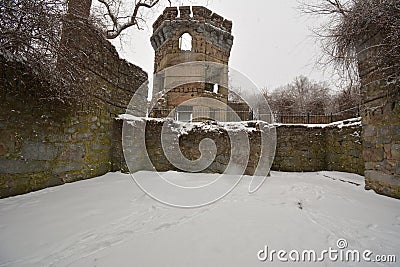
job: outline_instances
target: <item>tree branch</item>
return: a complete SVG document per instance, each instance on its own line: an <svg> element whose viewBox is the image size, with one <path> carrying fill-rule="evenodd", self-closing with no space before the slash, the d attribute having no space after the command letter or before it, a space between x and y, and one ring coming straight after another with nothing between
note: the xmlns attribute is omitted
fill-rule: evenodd
<svg viewBox="0 0 400 267"><path fill-rule="evenodd" d="M150 9L157 5L160 1L161 0L151 0L147 3L146 0L139 0L135 5L133 12L128 21L124 23L120 23L118 20L117 14L113 12L112 8L108 1L106 0L97 0L104 5L107 11L107 15L109 16L111 20L113 25L113 29L106 32L106 38L110 39L114 39L120 35L122 31L126 30L128 28L136 25L139 29L141 29L139 25L138 24L138 19L140 19L138 16L139 10L142 8L146 8Z"/></svg>

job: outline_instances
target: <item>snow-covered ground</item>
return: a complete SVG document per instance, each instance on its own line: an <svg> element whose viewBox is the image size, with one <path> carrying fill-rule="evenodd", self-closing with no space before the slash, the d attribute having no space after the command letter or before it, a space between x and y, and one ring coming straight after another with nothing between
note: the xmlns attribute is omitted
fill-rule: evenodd
<svg viewBox="0 0 400 267"><path fill-rule="evenodd" d="M139 190L128 174L110 173L97 178L50 188L24 195L0 200L0 266L166 266L274 266L282 264L275 257L273 263L268 259L264 262L259 260L257 254L267 246L269 250L282 250L289 251L315 250L318 254L325 249L337 249L337 239L345 239L349 245L346 249L363 251L370 250L375 254L396 255L398 263L333 262L327 258L317 266L395 266L400 264L400 201L386 197L364 190L363 177L353 174L336 172L292 173L272 172L260 190L250 196L247 191L249 180L241 182L233 192L215 204L196 209L182 209L169 207L154 201ZM188 179L210 178L212 174L190 174L168 172L167 175ZM297 266L310 266L309 262L303 263L292 263Z"/></svg>

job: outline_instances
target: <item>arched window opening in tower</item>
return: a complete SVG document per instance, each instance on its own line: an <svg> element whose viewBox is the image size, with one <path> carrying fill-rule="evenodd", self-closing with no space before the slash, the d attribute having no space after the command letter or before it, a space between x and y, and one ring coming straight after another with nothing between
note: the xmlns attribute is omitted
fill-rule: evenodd
<svg viewBox="0 0 400 267"><path fill-rule="evenodd" d="M188 33L184 33L179 39L179 49L183 51L191 51L192 49L192 36Z"/></svg>

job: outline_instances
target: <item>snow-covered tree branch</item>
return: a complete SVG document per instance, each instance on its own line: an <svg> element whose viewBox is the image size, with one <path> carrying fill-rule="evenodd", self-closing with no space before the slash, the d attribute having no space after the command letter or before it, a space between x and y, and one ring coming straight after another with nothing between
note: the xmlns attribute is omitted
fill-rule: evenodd
<svg viewBox="0 0 400 267"><path fill-rule="evenodd" d="M138 29L142 29L142 23L147 20L144 16L142 11L145 9L151 9L156 6L160 4L161 0L136 0L132 1L112 0L97 0L102 6L100 12L104 13L100 15L105 19L106 28L105 33L106 38L110 39L114 39L118 37L123 31L133 26L137 27Z"/></svg>
<svg viewBox="0 0 400 267"><path fill-rule="evenodd" d="M302 6L302 11L308 14L320 15L327 19L323 25L315 30L318 36L321 37L323 48L327 56L328 62L334 63L339 70L347 73L349 78L358 79L357 66L361 53L368 54L368 60L374 63L376 71L384 72L385 78L389 81L399 81L400 65L400 1L386 0L326 0L322 1L303 1ZM372 44L366 45L368 39L373 39L377 41ZM373 54L368 52L373 50Z"/></svg>

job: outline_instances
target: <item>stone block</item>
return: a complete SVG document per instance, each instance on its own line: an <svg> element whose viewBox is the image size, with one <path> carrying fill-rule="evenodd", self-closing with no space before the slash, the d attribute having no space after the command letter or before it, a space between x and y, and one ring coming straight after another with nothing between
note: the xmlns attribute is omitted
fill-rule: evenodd
<svg viewBox="0 0 400 267"><path fill-rule="evenodd" d="M374 126L372 125L365 125L363 128L363 133L364 137L372 137L377 135L376 130Z"/></svg>
<svg viewBox="0 0 400 267"><path fill-rule="evenodd" d="M392 174L388 174L381 171L371 170L366 170L365 173L365 178L368 179L385 183L398 187L400 187L400 179L396 178L396 176Z"/></svg>
<svg viewBox="0 0 400 267"><path fill-rule="evenodd" d="M164 10L163 15L164 19L169 20L174 20L176 19L178 14L178 10L177 7L168 7Z"/></svg>
<svg viewBox="0 0 400 267"><path fill-rule="evenodd" d="M0 158L0 174L21 174L28 173L43 172L49 169L50 165L48 161L29 160L11 159L6 159Z"/></svg>
<svg viewBox="0 0 400 267"><path fill-rule="evenodd" d="M69 127L71 128L66 128L64 129L64 133L71 134L76 132L78 130L74 127Z"/></svg>
<svg viewBox="0 0 400 267"><path fill-rule="evenodd" d="M398 160L400 161L400 144L392 144L391 147L391 159Z"/></svg>
<svg viewBox="0 0 400 267"><path fill-rule="evenodd" d="M376 162L365 162L365 169L368 170L372 170L376 168L377 166Z"/></svg>
<svg viewBox="0 0 400 267"><path fill-rule="evenodd" d="M205 21L205 20L209 19L212 13L213 12L205 7L201 6L192 6L193 15L194 19L201 21Z"/></svg>
<svg viewBox="0 0 400 267"><path fill-rule="evenodd" d="M72 135L73 139L76 140L82 141L83 140L93 140L94 138L94 134L96 134L92 131L89 131L85 132L79 132Z"/></svg>
<svg viewBox="0 0 400 267"><path fill-rule="evenodd" d="M64 165L59 166L54 168L53 170L53 174L58 174L73 171L78 171L82 170L83 166L83 162L81 161L75 161L71 162L68 162Z"/></svg>
<svg viewBox="0 0 400 267"><path fill-rule="evenodd" d="M186 20L186 19L190 19L191 9L190 11L190 6L179 6L180 16L180 18Z"/></svg>
<svg viewBox="0 0 400 267"><path fill-rule="evenodd" d="M384 151L385 157L386 159L390 159L392 158L391 151L391 144L384 144L383 147L384 147Z"/></svg>
<svg viewBox="0 0 400 267"><path fill-rule="evenodd" d="M383 161L384 157L384 152L383 148L364 148L363 153L363 157L365 161L373 161L378 162Z"/></svg>
<svg viewBox="0 0 400 267"><path fill-rule="evenodd" d="M61 154L59 158L59 161L69 162L72 161L80 160L85 157L86 153L84 145L79 143L80 144L70 144Z"/></svg>
<svg viewBox="0 0 400 267"><path fill-rule="evenodd" d="M21 155L24 159L31 160L52 160L56 158L58 154L58 149L53 143L35 142L30 142L28 141L23 144L22 148Z"/></svg>
<svg viewBox="0 0 400 267"><path fill-rule="evenodd" d="M216 26L221 27L224 19L223 17L215 13L214 12L211 16L211 20L212 24L214 24Z"/></svg>
<svg viewBox="0 0 400 267"><path fill-rule="evenodd" d="M230 33L231 33L232 29L232 21L225 19L222 24L223 28Z"/></svg>
<svg viewBox="0 0 400 267"><path fill-rule="evenodd" d="M376 180L371 179L366 177L365 182L365 189L370 190L368 189L373 189L376 193L400 199L400 187L398 186ZM400 180L400 176L395 178L396 179Z"/></svg>
<svg viewBox="0 0 400 267"><path fill-rule="evenodd" d="M7 152L6 145L1 143L0 144L0 156L2 156L6 154Z"/></svg>

